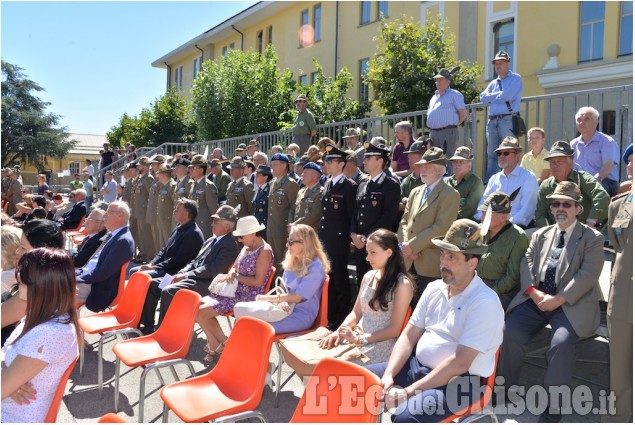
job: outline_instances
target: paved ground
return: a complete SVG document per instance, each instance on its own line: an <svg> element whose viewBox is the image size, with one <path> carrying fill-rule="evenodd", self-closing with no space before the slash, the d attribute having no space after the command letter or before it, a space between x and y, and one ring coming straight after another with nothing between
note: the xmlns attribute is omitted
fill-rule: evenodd
<svg viewBox="0 0 635 425"><path fill-rule="evenodd" d="M112 340L105 344L104 355L104 379L106 383L102 400L98 398L97 383L97 337L87 336L87 341L93 345L86 352L84 376L80 376L78 365L69 380L58 418L58 422L94 422L103 415L113 411L114 395L114 356L112 348L116 341ZM587 385L594 396L595 407L599 407L598 395L608 390L608 345L606 339L599 337L579 342L578 347L578 357L583 360L577 361L576 376L572 386ZM274 394L269 387L265 387L260 409L269 422L288 422L303 391L302 381L294 374L283 387L280 396L280 408L274 408ZM122 364L121 392L119 416L131 422L137 422L139 403L139 382L141 371L138 367L132 370ZM163 405L159 395L160 387L156 374L150 373L146 383L145 422L161 422L161 418ZM541 384L545 364L544 355L539 354L534 358L528 358L522 368L521 383L527 385ZM202 332L197 331L188 355L198 375L204 373L208 370L201 361L205 342ZM518 415L502 413L498 415L499 422L536 422L538 417L527 411ZM600 416L592 411L588 414L573 414L564 417L563 422L600 422ZM548 335L547 329L530 346L530 351L543 353ZM285 365L283 369L283 380L288 380L292 371ZM187 377L187 367L176 367L180 377ZM167 370L163 374L167 384L175 380ZM271 362L277 362L277 353L274 347L271 356ZM172 412L169 417L169 422L180 422ZM390 422L389 415L383 415L383 422ZM227 328L226 319L220 322Z"/></svg>

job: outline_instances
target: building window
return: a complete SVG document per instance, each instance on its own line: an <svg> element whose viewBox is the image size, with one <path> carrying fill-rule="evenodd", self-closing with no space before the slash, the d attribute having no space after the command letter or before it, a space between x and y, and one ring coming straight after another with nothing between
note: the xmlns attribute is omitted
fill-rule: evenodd
<svg viewBox="0 0 635 425"><path fill-rule="evenodd" d="M314 72L312 73L311 74L311 85L312 85L316 82L318 74L318 72Z"/></svg>
<svg viewBox="0 0 635 425"><path fill-rule="evenodd" d="M270 45L272 44L273 40L273 30L272 26L268 26L267 29L267 44Z"/></svg>
<svg viewBox="0 0 635 425"><path fill-rule="evenodd" d="M68 166L71 176L73 176L80 173L80 162L69 162Z"/></svg>
<svg viewBox="0 0 635 425"><path fill-rule="evenodd" d="M308 27L309 23L309 13L308 9L301 12L300 28L300 32L299 34L300 38L299 43L300 47L306 47L310 46L310 28Z"/></svg>
<svg viewBox="0 0 635 425"><path fill-rule="evenodd" d="M628 55L633 55L633 3L630 1L621 1L621 8L620 30L619 47L619 56Z"/></svg>
<svg viewBox="0 0 635 425"><path fill-rule="evenodd" d="M603 59L604 28L605 6L605 1L584 1L580 3L580 22L579 55L579 62L585 62Z"/></svg>
<svg viewBox="0 0 635 425"><path fill-rule="evenodd" d="M193 61L193 80L197 78L198 71L200 70L200 58L195 58Z"/></svg>
<svg viewBox="0 0 635 425"><path fill-rule="evenodd" d="M364 81L365 76L368 70L369 64L369 60L370 59L366 58L359 61L359 102L365 102L369 100L369 86Z"/></svg>
<svg viewBox="0 0 635 425"><path fill-rule="evenodd" d="M222 56L226 56L228 52L228 48L227 46L223 46L222 51Z"/></svg>
<svg viewBox="0 0 635 425"><path fill-rule="evenodd" d="M175 81L174 79L175 87L176 89L181 90L183 86L183 66L181 66L175 68Z"/></svg>
<svg viewBox="0 0 635 425"><path fill-rule="evenodd" d="M313 19L314 37L314 41L320 41L321 39L321 4L318 4L314 6L313 11Z"/></svg>
<svg viewBox="0 0 635 425"><path fill-rule="evenodd" d="M605 134L612 135L616 135L616 112L613 110L604 110L602 113L601 132Z"/></svg>
<svg viewBox="0 0 635 425"><path fill-rule="evenodd" d="M263 32L261 29L257 34L257 47L258 53L262 53L263 49Z"/></svg>
<svg viewBox="0 0 635 425"><path fill-rule="evenodd" d="M388 13L388 1L378 1L377 19L380 20L383 18L387 18L389 16Z"/></svg>
<svg viewBox="0 0 635 425"><path fill-rule="evenodd" d="M235 44L234 42L230 43L229 48L229 49L234 50L235 48Z"/></svg>
<svg viewBox="0 0 635 425"><path fill-rule="evenodd" d="M300 75L298 79L299 84L302 85L307 85L308 83L308 79L307 75Z"/></svg>
<svg viewBox="0 0 635 425"><path fill-rule="evenodd" d="M362 1L361 4L361 15L360 24L362 25L370 23L371 19L371 2L369 1Z"/></svg>
<svg viewBox="0 0 635 425"><path fill-rule="evenodd" d="M514 69L515 54L514 53L514 20L507 20L509 21L499 22L494 25L494 51L493 57L500 50L506 51L512 59L511 68ZM496 78L495 70L492 78Z"/></svg>

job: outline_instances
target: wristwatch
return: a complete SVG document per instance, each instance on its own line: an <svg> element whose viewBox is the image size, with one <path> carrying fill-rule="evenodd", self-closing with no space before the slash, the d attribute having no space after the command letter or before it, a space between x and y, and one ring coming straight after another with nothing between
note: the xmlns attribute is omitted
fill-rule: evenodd
<svg viewBox="0 0 635 425"><path fill-rule="evenodd" d="M366 333L365 333L358 337L358 345L363 346L367 345L368 343L368 339L369 335Z"/></svg>

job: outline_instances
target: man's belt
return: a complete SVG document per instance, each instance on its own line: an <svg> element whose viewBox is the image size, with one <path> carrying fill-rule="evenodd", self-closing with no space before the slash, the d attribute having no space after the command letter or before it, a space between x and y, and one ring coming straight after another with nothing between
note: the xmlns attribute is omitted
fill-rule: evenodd
<svg viewBox="0 0 635 425"><path fill-rule="evenodd" d="M491 115L489 117L490 120L497 119L501 119L505 117L513 115L513 113L506 113L508 114Z"/></svg>
<svg viewBox="0 0 635 425"><path fill-rule="evenodd" d="M430 130L439 131L447 129L455 128L459 127L456 125L450 125L440 128L432 128L428 127Z"/></svg>

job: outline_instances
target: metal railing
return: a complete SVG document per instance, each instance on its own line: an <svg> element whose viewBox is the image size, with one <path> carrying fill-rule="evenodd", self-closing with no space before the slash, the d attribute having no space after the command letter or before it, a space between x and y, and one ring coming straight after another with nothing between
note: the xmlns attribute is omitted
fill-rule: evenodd
<svg viewBox="0 0 635 425"><path fill-rule="evenodd" d="M632 142L633 128L633 85L614 87L537 96L526 97L521 100L521 114L524 119L528 129L535 126L542 127L545 131L547 150L556 140L570 140L577 136L574 114L581 106L593 106L601 112L599 130L612 136L622 151ZM381 135L392 147L394 143L394 126L397 122L405 120L412 122L415 137L423 133L426 125L427 111L423 110L318 125L316 141L321 137L328 137L337 142L341 142L347 128L360 127L363 131L363 141ZM277 144L286 147L292 140L291 129L206 141L197 142L189 146L185 144L166 144L146 151L136 150L148 156L158 152L171 154L170 149L178 148L178 152L189 150L204 154L210 154L214 148L221 148L227 157L232 157L236 147L241 143L248 143L251 139L259 137L261 151L270 153L271 147ZM459 143L472 147L475 158L475 171L480 174L486 169L486 126L488 118L488 109L486 105L478 103L467 105L468 115L459 132ZM625 177L625 165L620 162L620 174ZM527 147L526 137L520 140ZM119 161L126 160L124 155Z"/></svg>

